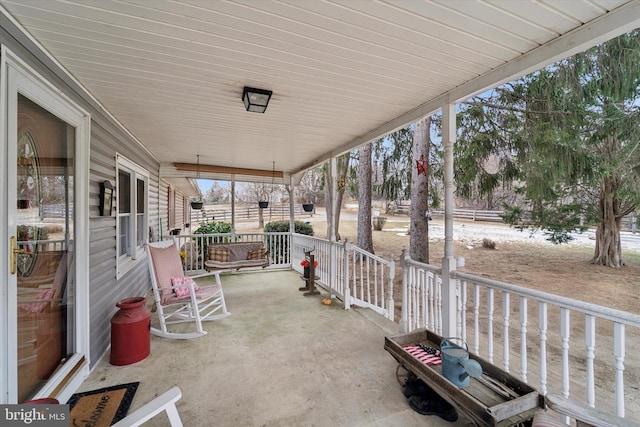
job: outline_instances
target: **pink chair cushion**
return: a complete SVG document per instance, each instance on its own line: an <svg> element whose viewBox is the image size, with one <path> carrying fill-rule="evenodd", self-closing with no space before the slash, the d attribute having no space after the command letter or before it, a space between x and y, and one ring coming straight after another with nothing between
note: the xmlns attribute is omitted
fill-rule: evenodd
<svg viewBox="0 0 640 427"><path fill-rule="evenodd" d="M172 286L172 278L184 277L183 269L179 253L175 245L168 246L170 247L162 248L148 246L152 260L157 282L163 296L174 294Z"/></svg>
<svg viewBox="0 0 640 427"><path fill-rule="evenodd" d="M175 277L171 279L171 281L173 286L185 286L183 287L174 288L175 295L178 297L186 296L189 295L189 287L185 285L193 284L196 292L199 290L199 286L195 283L191 277Z"/></svg>
<svg viewBox="0 0 640 427"><path fill-rule="evenodd" d="M200 287L196 293L196 298L199 300L205 300L222 292L221 285L215 284L213 285ZM162 297L161 304L164 305L170 305L176 303L182 304L190 300L190 296L177 297L173 291L171 294Z"/></svg>

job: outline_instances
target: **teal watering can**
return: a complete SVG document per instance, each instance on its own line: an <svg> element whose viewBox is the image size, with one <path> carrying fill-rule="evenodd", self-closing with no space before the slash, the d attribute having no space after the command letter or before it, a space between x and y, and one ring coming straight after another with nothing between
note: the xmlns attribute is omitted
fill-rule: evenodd
<svg viewBox="0 0 640 427"><path fill-rule="evenodd" d="M442 370L443 376L458 387L467 387L470 383L470 376L476 378L482 376L482 367L478 362L469 358L468 346L465 341L460 338L443 338L440 348L441 350ZM464 348L452 343L453 339L463 344Z"/></svg>

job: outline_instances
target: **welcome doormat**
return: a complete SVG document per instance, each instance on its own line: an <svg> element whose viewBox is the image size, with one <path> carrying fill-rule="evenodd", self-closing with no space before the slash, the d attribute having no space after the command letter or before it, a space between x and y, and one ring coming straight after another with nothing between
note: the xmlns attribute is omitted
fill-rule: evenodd
<svg viewBox="0 0 640 427"><path fill-rule="evenodd" d="M108 427L119 421L126 416L138 387L139 382L123 384L85 392L77 393L72 396L68 403L70 406L70 424L74 426L91 427Z"/></svg>

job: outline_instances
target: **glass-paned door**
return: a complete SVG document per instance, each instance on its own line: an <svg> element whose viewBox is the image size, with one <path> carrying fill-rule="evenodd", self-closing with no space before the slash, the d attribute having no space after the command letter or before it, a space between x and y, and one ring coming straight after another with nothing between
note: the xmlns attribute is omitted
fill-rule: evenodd
<svg viewBox="0 0 640 427"><path fill-rule="evenodd" d="M62 94L6 47L0 46L0 129L0 141L3 148L0 153L0 199L4 201L0 210L0 249L2 255L0 289L0 403L16 403L42 397L55 397L62 401L68 400L89 372L89 207L89 163L90 115L77 104Z"/></svg>
<svg viewBox="0 0 640 427"><path fill-rule="evenodd" d="M74 164L75 128L22 95L18 95L17 106L17 143L15 160L15 211L16 235L11 237L11 273L16 275L17 306L15 323L17 327L17 396L19 403L34 396L70 358L75 352L76 320L74 262Z"/></svg>

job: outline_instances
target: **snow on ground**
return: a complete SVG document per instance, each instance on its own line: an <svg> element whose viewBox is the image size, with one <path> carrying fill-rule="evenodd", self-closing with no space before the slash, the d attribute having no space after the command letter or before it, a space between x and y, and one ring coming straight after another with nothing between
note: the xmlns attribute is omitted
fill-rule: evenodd
<svg viewBox="0 0 640 427"><path fill-rule="evenodd" d="M552 245L542 230L532 233L528 231L520 231L505 224L499 223L454 220L453 237L455 241L459 241L474 247L482 247L482 241L486 238L498 243L526 243L542 245ZM409 217L392 216L388 218L383 228L383 232L393 232L399 235L407 235L409 224ZM572 233L573 240L566 244L570 247L582 247L595 248L595 230L591 229L583 233ZM621 232L621 243L623 251L640 252L640 233ZM444 219L435 217L429 224L429 239L439 239L444 240ZM341 213L341 220L357 221L357 210L346 210ZM310 222L326 221L323 209L318 209L319 215L313 215L307 219Z"/></svg>
<svg viewBox="0 0 640 427"><path fill-rule="evenodd" d="M482 222L456 221L453 227L453 237L455 241L459 241L475 247L481 246L484 238L489 239L495 242L528 243L543 245L549 245L553 244L546 239L546 235L541 230L534 233L526 230L521 231L504 224ZM580 247L595 247L595 230L589 230L583 233L572 233L573 240L566 245ZM640 252L640 233L621 232L622 249ZM407 234L408 220L389 219L383 229L385 231L395 232L399 234ZM444 239L444 221L439 218L429 222L429 239Z"/></svg>

